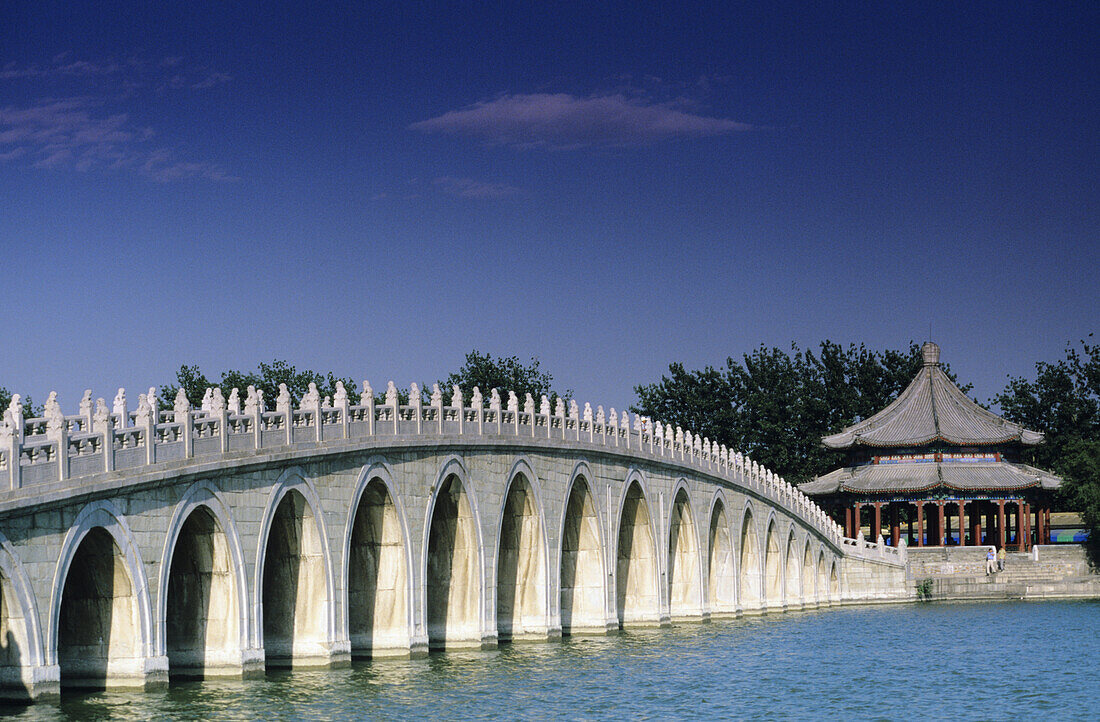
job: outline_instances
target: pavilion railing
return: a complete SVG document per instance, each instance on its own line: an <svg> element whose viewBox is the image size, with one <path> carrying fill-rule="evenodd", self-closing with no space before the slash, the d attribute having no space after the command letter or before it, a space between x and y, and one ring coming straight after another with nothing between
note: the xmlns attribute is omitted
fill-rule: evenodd
<svg viewBox="0 0 1100 722"><path fill-rule="evenodd" d="M111 412L102 398L92 405L89 390L81 401L79 415L62 415L54 393L50 395L43 418L24 418L16 395L0 423L0 484L12 491L36 484L78 479L104 473L187 459L207 461L220 454L263 450L325 441L379 438L469 436L552 439L617 450L639 457L669 461L704 471L747 489L781 507L839 547L858 556L887 556L878 544L844 538L840 526L800 490L747 456L678 427L639 416L592 406L558 398L554 410L544 395L537 410L529 393L522 407L513 392L504 406L495 389L487 406L476 388L468 403L457 388L447 404L437 386L426 403L414 383L407 403L399 403L396 387L389 382L384 401L378 402L367 382L357 404L353 404L340 383L334 397L322 399L313 384L295 409L284 386L273 410L264 410L262 394L250 388L242 411L237 389L226 400L219 388L208 389L201 408L193 409L181 391L172 410L155 410L155 389L141 395L137 411L127 410L124 391L120 389Z"/></svg>

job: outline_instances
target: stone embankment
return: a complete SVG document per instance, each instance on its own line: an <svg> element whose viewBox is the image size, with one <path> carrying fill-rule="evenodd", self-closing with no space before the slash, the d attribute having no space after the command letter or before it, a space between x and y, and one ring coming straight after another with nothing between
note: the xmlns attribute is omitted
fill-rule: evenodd
<svg viewBox="0 0 1100 722"><path fill-rule="evenodd" d="M910 584L918 590L923 582L932 582L924 598L937 601L991 600L1021 599L1028 600L1084 598L1100 598L1100 574L1091 566L1084 548L1079 545L1036 545L1030 553L1007 553L1004 571L987 576L985 571L987 547L909 549L907 576Z"/></svg>

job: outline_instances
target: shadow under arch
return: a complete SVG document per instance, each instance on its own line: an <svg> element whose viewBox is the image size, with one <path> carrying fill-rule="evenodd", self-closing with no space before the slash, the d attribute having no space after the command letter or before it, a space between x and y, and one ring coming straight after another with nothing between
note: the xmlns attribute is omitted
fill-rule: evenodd
<svg viewBox="0 0 1100 722"><path fill-rule="evenodd" d="M689 491L685 481L681 479L673 489L668 524L668 556L667 565L668 593L670 616L681 619L701 617L702 611L702 559Z"/></svg>
<svg viewBox="0 0 1100 722"><path fill-rule="evenodd" d="M426 517L423 570L425 615L429 650L461 647L477 647L482 645L483 583L482 543L475 496L464 466L458 458L452 458L445 462L438 475Z"/></svg>
<svg viewBox="0 0 1100 722"><path fill-rule="evenodd" d="M46 648L47 657L58 664L61 688L102 689L110 687L147 687L167 682L166 659L152 655L152 624L144 566L125 518L110 501L91 502L77 516L66 535L55 573Z"/></svg>
<svg viewBox="0 0 1100 722"><path fill-rule="evenodd" d="M254 587L257 591L254 604L256 624L261 633L261 641L267 667L325 666L332 662L331 642L334 638L333 587L331 561L319 498L315 490L296 467L283 472L270 493L258 539Z"/></svg>
<svg viewBox="0 0 1100 722"><path fill-rule="evenodd" d="M655 625L660 623L660 572L653 518L644 488L641 474L633 470L627 477L620 504L617 552L616 579L616 609L619 628L640 625Z"/></svg>
<svg viewBox="0 0 1100 722"><path fill-rule="evenodd" d="M734 545L727 514L725 497L719 489L712 499L708 528L707 567L707 585L709 606L712 616L730 616L736 614L737 598L737 569Z"/></svg>
<svg viewBox="0 0 1100 722"><path fill-rule="evenodd" d="M41 682L50 675L44 674L41 631L36 601L26 573L14 548L6 537L0 534L0 700L28 701L39 696L57 694L56 681L47 683Z"/></svg>
<svg viewBox="0 0 1100 722"><path fill-rule="evenodd" d="M784 584L784 601L788 606L801 605L803 600L801 588L800 557L798 553L797 539L793 522L788 532L783 572Z"/></svg>
<svg viewBox="0 0 1100 722"><path fill-rule="evenodd" d="M815 566L811 541L807 538L804 548L804 552L801 567L801 578L803 601L804 604L816 604L817 600L817 592Z"/></svg>
<svg viewBox="0 0 1100 722"><path fill-rule="evenodd" d="M586 464L578 464L572 474L562 518L560 578L560 602L562 635L590 633L606 634L607 630L607 596L604 533L600 520L598 501L590 482L591 473Z"/></svg>
<svg viewBox="0 0 1100 722"><path fill-rule="evenodd" d="M818 590L818 602L820 603L829 601L828 583L826 561L824 550L820 550L818 557L816 586Z"/></svg>
<svg viewBox="0 0 1100 722"><path fill-rule="evenodd" d="M177 504L168 527L158 581L157 650L167 656L170 677L237 676L262 670L259 654L249 652L248 590L240 541L233 515L216 486L208 480L201 480L189 487Z"/></svg>
<svg viewBox="0 0 1100 722"><path fill-rule="evenodd" d="M519 458L513 465L508 476L509 481L498 525L497 574L497 605L496 612L498 641L546 639L548 634L548 604L547 546L545 536L545 527L539 482L529 462Z"/></svg>
<svg viewBox="0 0 1100 722"><path fill-rule="evenodd" d="M344 539L343 587L347 594L347 631L353 658L403 656L410 653L412 634L412 563L409 549L407 519L399 495L395 493L392 472L382 460L371 459L360 473L351 501Z"/></svg>
<svg viewBox="0 0 1100 722"><path fill-rule="evenodd" d="M740 537L740 551L739 600L743 611L757 611L763 606L762 587L763 568L762 564L760 543L756 528L755 519L751 503L747 502L743 512Z"/></svg>
<svg viewBox="0 0 1100 722"><path fill-rule="evenodd" d="M781 607L783 602L782 552L780 547L778 525L776 517L772 514L769 519L765 540L765 555L764 559L765 579L765 600L767 607L772 609Z"/></svg>

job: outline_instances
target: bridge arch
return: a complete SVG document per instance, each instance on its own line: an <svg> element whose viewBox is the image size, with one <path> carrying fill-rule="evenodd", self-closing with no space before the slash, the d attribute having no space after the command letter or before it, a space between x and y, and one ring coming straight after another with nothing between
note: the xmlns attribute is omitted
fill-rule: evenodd
<svg viewBox="0 0 1100 722"><path fill-rule="evenodd" d="M483 541L476 494L465 466L460 458L453 456L444 461L433 485L426 517L422 567L424 615L426 622L429 648L439 649L460 646L481 646L483 637L483 621L485 617Z"/></svg>
<svg viewBox="0 0 1100 722"><path fill-rule="evenodd" d="M783 601L782 554L779 538L778 520L773 510L769 515L765 537L764 566L765 577L764 582L764 596L766 605L769 610L782 607Z"/></svg>
<svg viewBox="0 0 1100 722"><path fill-rule="evenodd" d="M807 534L804 546L804 550L801 567L801 580L803 599L803 604L817 604L817 595L815 566L811 539Z"/></svg>
<svg viewBox="0 0 1100 722"><path fill-rule="evenodd" d="M209 674L239 674L243 671L244 653L249 647L248 590L244 560L236 525L228 506L215 485L207 480L199 480L186 490L177 504L170 520L160 563L157 593L156 654L168 656L170 674L201 676ZM172 616L172 607L188 607L178 615ZM212 610L225 609L224 616L211 617ZM186 548L183 556L176 556L182 540ZM174 566L178 562L191 568L186 570Z"/></svg>
<svg viewBox="0 0 1100 722"><path fill-rule="evenodd" d="M763 573L761 542L757 530L756 521L752 502L747 500L741 515L740 543L739 603L744 611L753 611L761 609L763 605L762 585Z"/></svg>
<svg viewBox="0 0 1100 722"><path fill-rule="evenodd" d="M607 628L607 571L605 555L605 531L601 522L600 499L592 483L593 476L587 462L577 462L572 471L563 509L561 526L560 587L560 614L563 635L587 632L605 633Z"/></svg>
<svg viewBox="0 0 1100 722"><path fill-rule="evenodd" d="M660 620L660 562L657 549L658 535L645 486L644 474L633 468L626 476L619 504L616 576L616 608L619 627L643 624L658 624Z"/></svg>
<svg viewBox="0 0 1100 722"><path fill-rule="evenodd" d="M667 547L668 553L667 568L669 611L672 618L699 618L702 613L702 557L690 493L686 480L682 478L677 481L671 493L672 500L667 523L668 534Z"/></svg>
<svg viewBox="0 0 1100 722"><path fill-rule="evenodd" d="M409 654L413 630L412 558L407 516L390 467L380 457L371 457L359 473L350 501L343 542L340 586L347 598L344 619L344 636L349 639L353 656L371 657Z"/></svg>
<svg viewBox="0 0 1100 722"><path fill-rule="evenodd" d="M539 480L529 459L521 457L514 461L507 477L508 481L498 519L496 617L498 642L516 639L546 639L549 627L548 616L550 591L545 517Z"/></svg>
<svg viewBox="0 0 1100 722"><path fill-rule="evenodd" d="M100 688L115 686L141 686L166 672L165 658L152 659L152 621L144 566L131 530L123 514L107 499L85 505L71 525L63 541L53 583L50 615L45 651L48 664L58 664L61 686ZM115 588L115 582L126 581L124 588Z"/></svg>
<svg viewBox="0 0 1100 722"><path fill-rule="evenodd" d="M708 516L707 577L707 599L711 614L726 616L735 614L737 605L737 559L727 511L728 504L723 491L720 487L712 496Z"/></svg>
<svg viewBox="0 0 1100 722"><path fill-rule="evenodd" d="M816 585L818 592L818 603L829 601L829 593L827 573L826 560L824 549L823 548L818 551L817 573Z"/></svg>
<svg viewBox="0 0 1100 722"><path fill-rule="evenodd" d="M784 594L785 602L788 606L801 605L804 600L801 586L800 559L798 549L795 523L790 523L785 548L784 579Z"/></svg>
<svg viewBox="0 0 1100 722"><path fill-rule="evenodd" d="M254 613L255 623L268 666L326 665L331 660L330 644L334 639L334 609L335 597L331 558L319 495L300 469L294 466L282 473L271 490L260 527L254 582Z"/></svg>
<svg viewBox="0 0 1100 722"><path fill-rule="evenodd" d="M41 630L36 598L32 591L27 574L14 548L4 535L0 533L0 697L27 699L34 696L36 683L33 673L44 665Z"/></svg>

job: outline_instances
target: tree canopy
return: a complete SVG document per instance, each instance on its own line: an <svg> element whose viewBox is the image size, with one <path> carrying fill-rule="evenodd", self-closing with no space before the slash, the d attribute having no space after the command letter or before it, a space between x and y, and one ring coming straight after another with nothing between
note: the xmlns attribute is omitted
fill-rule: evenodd
<svg viewBox="0 0 1100 722"><path fill-rule="evenodd" d="M827 339L816 349L801 350L793 343L790 351L762 346L738 359L728 358L724 367L687 371L681 363L670 364L669 374L656 383L634 387L639 399L631 411L686 428L737 450L741 450L793 482L803 481L833 469L840 458L820 445L820 438L877 412L895 398L912 380L922 363L920 348L915 342L906 350L876 352L862 345L844 347Z"/></svg>
<svg viewBox="0 0 1100 722"><path fill-rule="evenodd" d="M249 385L263 391L265 406L273 408L279 392L279 384L285 383L291 396L293 405L297 405L311 382L316 384L322 397L334 395L337 381L342 381L349 396L357 393L356 383L351 378L338 378L331 372L324 373L308 370L300 371L285 361L275 360L269 364L260 362L256 371L245 372L233 370L223 372L217 382L210 381L197 365L182 365L176 374L176 383L163 386L161 392L161 404L169 409L173 406L178 390L182 388L193 407L200 405L207 387L219 386L227 396L231 388L238 388L242 396Z"/></svg>
<svg viewBox="0 0 1100 722"><path fill-rule="evenodd" d="M1094 546L1100 544L1100 344L1091 343L1092 334L1080 342L1080 349L1068 344L1065 358L1053 363L1037 361L1035 380L1011 376L1004 391L995 398L1006 418L1046 434L1045 443L1030 450L1031 459L1036 465L1053 470L1064 478L1061 494L1064 506L1080 512Z"/></svg>
<svg viewBox="0 0 1100 722"><path fill-rule="evenodd" d="M573 395L571 389L559 392L552 388L553 376L541 368L538 358L532 357L530 363L525 364L516 356L494 358L488 353L482 354L475 349L465 355L464 364L456 371L451 373L439 383L445 394L453 385L458 385L467 399L476 385L486 397L495 387L502 392L514 391L521 401L529 392L536 401L544 394L553 399L558 396L568 399Z"/></svg>

